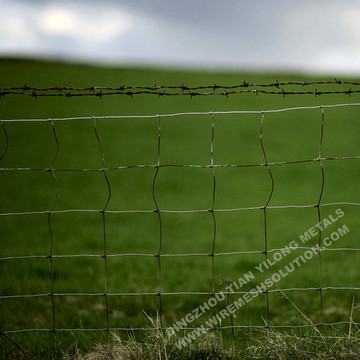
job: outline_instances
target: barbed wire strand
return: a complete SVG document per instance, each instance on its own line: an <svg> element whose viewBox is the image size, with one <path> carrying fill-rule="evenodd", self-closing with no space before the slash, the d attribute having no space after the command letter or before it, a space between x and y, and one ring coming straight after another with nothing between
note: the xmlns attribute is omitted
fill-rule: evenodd
<svg viewBox="0 0 360 360"><path fill-rule="evenodd" d="M281 90L277 91L261 90L254 88L255 89L214 92L194 92L196 91L183 92L149 91L150 90L136 91L108 91L104 92L102 91L82 93L73 92L69 91L65 93L42 93L34 90L30 93L18 91L0 91L0 98L11 95L16 95L33 97L35 100L42 97L61 97L65 98L82 97L98 97L101 101L103 97L118 95L127 96L132 98L137 95L154 95L158 97L179 96L187 96L191 98L198 96L224 96L228 97L232 95L253 94L258 96L259 94L270 95L279 95L283 97L291 95L312 95L316 97L323 95L340 94L351 96L351 94L356 94L360 93L360 90L353 90L350 88L347 90L340 90L330 91L326 90L322 91L315 89L311 91L286 91L282 88Z"/></svg>
<svg viewBox="0 0 360 360"><path fill-rule="evenodd" d="M349 96L353 93L358 93L360 90L353 90L350 88L347 90L337 90L333 91L327 90L320 91L316 89L309 91L285 91L284 87L289 86L300 87L307 87L313 85L327 85L327 88L331 88L337 85L344 85L359 86L360 82L346 81L336 79L324 81L296 81L280 82L277 80L271 83L261 84L250 83L245 81L239 84L231 85L219 85L215 84L195 86L177 85L154 85L150 86L128 85L129 86L121 85L117 87L101 86L90 86L81 88L64 86L46 87L32 87L27 85L6 87L0 88L0 98L9 95L21 95L30 96L36 99L45 96L60 96L69 98L76 96L95 96L102 100L102 96L113 95L124 95L132 97L136 95L176 96L186 95L191 97L205 95L218 95L227 96L235 94L244 94L248 93L259 94L276 94L284 96L289 95L310 95L319 96L325 94L344 94ZM259 90L256 88L269 88L271 87L281 90L279 91ZM213 90L210 92L204 92L204 90Z"/></svg>
<svg viewBox="0 0 360 360"><path fill-rule="evenodd" d="M341 84L358 86L360 83L352 81L343 81L336 78L332 80L312 81L292 81L280 82L277 80L271 83L250 83L244 80L242 83L233 85L219 85L215 83L210 85L191 86L187 86L183 84L179 85L160 85L158 86L155 84L151 86L127 85L121 85L117 87L99 86L91 86L79 88L79 87L58 86L50 87L36 87L28 86L26 83L22 86L4 87L0 88L0 91L16 90L29 91L40 91L44 92L49 91L56 91L60 92L65 91L85 91L106 90L119 90L119 91L136 89L151 90L174 89L185 91L185 90L220 89L231 89L253 87L274 87L278 88L281 86L300 86L304 87L312 85L336 85L334 84L343 85Z"/></svg>

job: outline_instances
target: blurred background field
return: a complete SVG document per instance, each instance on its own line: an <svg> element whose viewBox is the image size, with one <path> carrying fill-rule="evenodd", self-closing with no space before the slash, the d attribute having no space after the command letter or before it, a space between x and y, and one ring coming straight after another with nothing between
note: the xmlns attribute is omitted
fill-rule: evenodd
<svg viewBox="0 0 360 360"><path fill-rule="evenodd" d="M36 98L10 95L0 99L0 119L39 118L114 115L147 115L196 111L265 110L292 107L358 102L358 95L292 96L241 94L232 96L164 97L140 95L133 98L126 96L64 98ZM296 74L278 75L269 73L199 72L134 68L105 68L57 63L3 59L0 63L1 86L70 86L74 87L136 85L232 85L244 82L260 83L313 80ZM318 157L321 125L321 109L265 114L263 140L269 162L313 159ZM157 163L158 119L98 119L97 126L107 167ZM203 115L161 119L161 164L210 165L211 116ZM210 209L212 199L212 171L205 168L167 168L159 168L156 186L156 198L160 209L179 210ZM217 115L215 119L214 164L247 164L264 162L259 139L261 115ZM5 123L9 139L8 150L0 164L1 168L48 168L57 150L50 123L45 123ZM265 166L242 168L215 168L216 188L215 209L263 206L269 197L271 182ZM49 210L57 186L49 172L0 171L1 213ZM106 214L108 254L131 253L157 253L159 245L159 227L157 213L127 214ZM100 213L68 213L51 215L54 238L53 255L103 253L102 217ZM163 213L163 254L212 253L213 223L210 212L185 214ZM0 216L1 256L49 255L50 237L46 214L15 216ZM54 168L102 168L101 158L92 119L54 123L60 147ZM319 163L308 163L271 166L276 188L269 205L308 205L318 203L322 179ZM216 213L217 229L215 253L264 250L264 226L262 210ZM59 194L52 210L75 209L102 209L109 193L101 172L55 172L59 182ZM152 196L153 167L108 171L112 194L107 210L151 210L155 208ZM157 257L108 257L108 293L158 292ZM55 258L54 263L54 293L102 293L104 289L104 258ZM50 292L50 264L48 259L0 260L0 295L41 294ZM162 292L210 292L212 281L211 257L206 256L162 258ZM325 109L323 157L359 156L360 107ZM106 328L106 312L104 296L55 296L56 328ZM25 299L0 299L0 320L2 330L52 327L51 297ZM268 209L268 247L274 249L285 246L317 222L316 208ZM360 172L359 160L324 161L325 185L322 202L360 202L359 178ZM144 313L155 316L158 309L158 296L109 296L110 327L134 327L151 326ZM358 287L360 252L323 252L323 286ZM215 257L215 291L224 290L223 278L237 279L266 258L261 254L242 254ZM358 291L341 291L325 290L324 295L324 322L348 321L353 297L358 302ZM163 295L164 325L168 326L208 299L207 295ZM275 325L303 324L304 320L288 299L278 292L270 295L270 322ZM319 287L319 260L315 258L279 283L280 288ZM294 291L286 294L315 323L320 321L320 299L318 291ZM249 304L237 314L235 325L263 325L266 314L265 294ZM53 348L53 333L25 333L13 335L25 348L42 355ZM358 248L359 206L343 206L345 217L341 220L351 231L335 246ZM61 351L75 344L84 347L107 336L103 333L71 333L57 333L57 348ZM323 217L334 214L339 205L320 208ZM250 289L265 279L263 273L258 275L245 289ZM0 131L0 153L5 147L5 134ZM290 258L286 258L271 271L282 268ZM348 90L349 86L336 85L336 89ZM200 325L210 313L193 324ZM329 89L325 85L316 87L319 91ZM360 314L355 310L354 319L359 321Z"/></svg>

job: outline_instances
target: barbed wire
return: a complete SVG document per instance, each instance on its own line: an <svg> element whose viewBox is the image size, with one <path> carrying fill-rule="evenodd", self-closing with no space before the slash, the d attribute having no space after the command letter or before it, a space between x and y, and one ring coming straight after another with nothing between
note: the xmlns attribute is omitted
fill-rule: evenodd
<svg viewBox="0 0 360 360"><path fill-rule="evenodd" d="M245 81L239 84L231 85L220 85L215 83L210 85L188 86L183 84L179 85L154 85L150 86L128 85L121 85L117 87L99 86L77 87L62 86L46 87L36 87L28 86L26 83L22 86L0 87L0 91L20 90L24 91L39 91L43 92L50 91L55 91L59 92L68 91L76 91L80 92L85 91L91 91L104 90L111 91L115 90L119 91L132 90L149 90L153 91L160 90L179 90L183 91L212 89L213 91L253 87L274 87L279 88L282 86L300 86L304 87L314 85L347 85L360 86L360 82L339 80L335 78L334 80L316 81L295 81L279 82L278 80L268 83L253 83Z"/></svg>
<svg viewBox="0 0 360 360"><path fill-rule="evenodd" d="M350 95L360 93L360 90L353 90L350 88L347 90L333 90L335 91L324 90L320 91L316 89L309 91L287 91L283 89L277 91L261 90L254 88L255 89L215 92L217 91L209 92L187 91L177 92L155 91L146 90L140 91L107 91L79 92L75 90L64 92L41 92L34 90L30 92L16 91L0 91L0 99L8 95L14 95L29 96L34 98L43 97L63 97L67 98L78 97L97 97L100 99L105 96L120 95L133 97L137 95L154 95L159 97L168 96L188 96L192 98L196 96L226 96L240 94L253 94L257 95L261 94L274 95L280 95L284 97L290 95L313 95L316 97L323 95L338 94Z"/></svg>
<svg viewBox="0 0 360 360"><path fill-rule="evenodd" d="M321 207L342 205L360 206L358 202L340 202L326 203L322 201L325 178L323 167L323 161L340 161L360 159L360 155L340 157L323 157L322 151L325 117L325 109L352 106L360 106L360 102L351 104L339 104L257 111L194 112L137 116L96 116L47 119L10 119L0 120L0 124L6 140L5 148L2 153L0 160L4 159L8 150L9 136L6 130L7 123L20 122L44 122L51 125L56 149L49 168L1 167L2 173L17 171L43 171L51 174L56 183L56 191L49 209L41 211L8 212L0 213L1 216L46 215L48 220L50 249L47 255L4 256L0 258L1 262L16 261L27 259L43 259L50 262L50 281L49 292L34 294L0 294L0 299L8 301L15 299L50 297L52 302L51 318L52 328L8 329L0 332L7 334L37 331L53 333L71 331L137 331L155 330L158 328L138 327L111 327L108 297L137 296L153 296L159 299L160 330L168 329L162 325L164 313L162 296L204 295L212 297L221 293L215 291L215 278L216 258L220 256L234 256L242 254L261 254L268 260L268 254L283 250L270 247L267 230L269 220L267 214L271 209L315 208L317 212L317 222L321 222ZM323 314L324 310L323 291L359 291L360 287L350 287L322 286L322 271L321 252L326 251L360 251L360 248L322 248L322 235L320 231L316 251L319 257L320 269L319 287L304 287L276 289L266 289L263 293L266 297L266 325L262 326L244 324L227 326L218 326L217 329L257 328L293 328L335 326L343 324L354 324L354 322L342 322L324 323ZM263 127L267 114L288 111L300 111L317 109L321 111L321 130L318 157L310 159L276 162L270 162L263 141ZM115 167L106 167L104 153L101 140L97 130L97 120L120 119L158 118L157 151L157 164L130 165ZM192 164L161 164L161 119L176 116L195 116L197 115L208 115L211 122L210 155L210 164L200 165ZM256 114L261 116L261 123L259 133L260 144L264 159L264 163L246 164L215 164L214 159L214 137L217 117L231 114ZM157 187L156 182L159 173L163 167L187 167L206 168L212 171L211 209L193 209L189 210L173 209L163 209L159 207L156 196ZM250 167L252 166L265 166L271 182L271 191L262 205L242 208L215 208L216 178L216 167ZM157 213L159 227L159 246L156 253L128 253L110 254L107 249L106 236L106 215L119 213ZM52 227L52 219L56 214L73 212L100 213L102 220L102 232L103 254L63 254L57 255L53 253L54 238ZM163 253L162 213L209 213L212 219L213 228L209 253L189 253L177 254ZM92 120L103 168L91 169L63 169L54 167L60 148L55 125L57 121L70 121L79 120ZM321 172L321 186L318 199L315 203L303 205L272 205L271 200L276 182L271 171L272 166L296 164L306 162L318 162ZM223 212L246 211L261 210L264 215L264 248L246 251L216 252L216 214ZM102 209L69 209L55 210L54 208L60 188L56 175L57 171L94 171L103 172L108 191ZM114 170L132 169L133 168L154 168L152 188L154 209L132 210L109 210L108 206L111 196L111 187L107 172ZM79 258L82 257L94 257L104 259L104 291L100 293L72 292L58 293L54 291L54 277L52 263L54 258ZM135 292L109 293L107 286L108 278L107 259L111 257L126 257L124 256L143 257L154 257L157 262L158 285L157 291L147 292ZM162 288L162 278L161 259L165 257L189 257L192 256L202 256L211 258L211 288L204 291L165 292ZM320 305L320 321L314 325L271 325L269 294L287 291L314 291L319 293ZM56 310L54 298L68 296L105 297L106 327L97 329L74 329L56 328ZM247 291L222 291L226 294L247 294ZM310 247L296 247L296 250L315 250ZM197 329L192 327L183 327L183 331ZM56 96L65 94L42 94L46 96ZM266 271L266 280L270 277L269 271ZM300 85L300 83L286 83L290 85ZM214 315L216 315L216 306L214 306ZM53 91L54 87L45 90ZM272 84L262 85L273 86Z"/></svg>

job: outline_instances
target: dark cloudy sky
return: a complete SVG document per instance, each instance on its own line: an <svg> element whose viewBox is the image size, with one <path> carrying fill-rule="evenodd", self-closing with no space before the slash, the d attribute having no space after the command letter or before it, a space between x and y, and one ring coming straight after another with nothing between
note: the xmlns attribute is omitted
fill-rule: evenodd
<svg viewBox="0 0 360 360"><path fill-rule="evenodd" d="M201 67L244 68L322 72L330 74L349 73L360 73L360 1L356 0L189 0L36 0L0 0L0 55L33 56L72 59L91 62L140 64Z"/></svg>

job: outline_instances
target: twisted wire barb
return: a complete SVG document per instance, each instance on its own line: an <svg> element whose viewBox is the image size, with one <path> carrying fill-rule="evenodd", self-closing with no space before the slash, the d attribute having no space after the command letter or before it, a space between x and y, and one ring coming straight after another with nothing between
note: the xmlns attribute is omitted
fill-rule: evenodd
<svg viewBox="0 0 360 360"><path fill-rule="evenodd" d="M39 88L30 86L25 83L24 86L6 87L0 88L0 91L16 90L29 91L40 91L44 92L49 91L56 91L60 92L65 91L91 91L95 92L97 90L118 90L120 91L138 89L148 90L175 89L186 91L184 90L221 89L231 89L253 87L274 87L278 88L281 86L300 86L304 87L312 85L331 85L340 84L359 86L360 82L338 80L336 78L332 80L322 81L292 81L280 82L277 80L271 83L251 83L244 81L241 83L233 85L222 85L216 84L197 86L187 86L183 84L179 85L156 85L149 86L121 85L117 87L97 86L92 86L80 88L64 86L46 87Z"/></svg>
<svg viewBox="0 0 360 360"><path fill-rule="evenodd" d="M244 94L248 93L259 94L276 94L284 96L289 95L297 95L301 94L319 96L325 94L342 94L349 95L360 92L360 90L353 90L350 88L347 90L328 90L320 91L316 89L309 91L285 91L284 87L289 86L300 87L307 87L315 85L326 85L331 88L337 85L343 85L360 86L359 82L334 79L325 81L291 81L279 82L277 79L275 82L259 84L243 81L242 83L233 85L220 85L216 84L195 86L177 85L154 85L150 86L122 85L116 87L102 86L91 86L80 88L66 86L42 87L33 87L29 85L5 87L0 88L0 98L9 95L19 95L30 96L36 98L46 96L59 96L68 98L76 96L94 96L100 99L104 96L111 95L124 95L132 97L135 95L177 96L187 95L191 97L205 95L217 95L228 96L234 94ZM280 91L268 90L260 90L256 88L275 88Z"/></svg>
<svg viewBox="0 0 360 360"><path fill-rule="evenodd" d="M181 92L151 91L147 90L137 91L111 91L83 92L79 93L69 91L65 93L58 92L52 93L43 93L33 90L31 93L19 91L0 91L0 98L11 95L16 95L33 97L35 99L43 97L61 97L65 98L80 97L96 97L101 99L106 96L112 96L116 95L121 96L127 96L132 98L137 95L154 95L158 97L179 96L187 96L191 98L198 96L222 96L250 94L259 95L259 94L270 95L279 95L283 97L291 95L312 95L316 97L323 95L340 94L351 96L351 94L356 94L360 93L360 90L352 90L351 88L347 90L323 91L319 91L315 89L311 91L286 91L282 89L278 91L261 90L254 88L255 89L226 91L218 92L215 91L211 92L199 92L197 91Z"/></svg>

